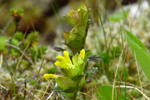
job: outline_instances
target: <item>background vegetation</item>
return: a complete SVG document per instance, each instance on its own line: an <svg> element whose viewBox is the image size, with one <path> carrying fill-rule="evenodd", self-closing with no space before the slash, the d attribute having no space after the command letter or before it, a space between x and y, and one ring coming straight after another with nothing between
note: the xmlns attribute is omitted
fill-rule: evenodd
<svg viewBox="0 0 150 100"><path fill-rule="evenodd" d="M150 96L150 86L149 82L150 78L150 56L149 52L150 44L150 15L149 0L110 0L31 0L0 0L0 51L0 99L5 100L44 100L68 100L72 99L83 100L149 100ZM86 71L84 72L85 82L84 86L77 91L75 98L69 97L68 93L72 93L71 88L67 91L62 90L54 79L49 79L47 82L42 76L47 73L61 75L61 68L55 66L54 64L57 56L61 55L64 50L68 51L72 58L76 52L79 52L83 46L86 52L85 56L88 60ZM81 48L73 50L76 45L72 45L66 44L66 38L64 38L64 34L68 33L74 26L67 21L64 16L73 9L76 10L81 3L87 7L88 11L89 27L88 26L87 37L85 34L85 44L79 43L77 44L81 44Z"/></svg>

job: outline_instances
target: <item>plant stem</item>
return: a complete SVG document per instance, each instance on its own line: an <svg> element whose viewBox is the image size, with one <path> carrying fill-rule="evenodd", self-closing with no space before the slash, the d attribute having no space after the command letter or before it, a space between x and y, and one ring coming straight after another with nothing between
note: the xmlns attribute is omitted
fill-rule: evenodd
<svg viewBox="0 0 150 100"><path fill-rule="evenodd" d="M15 30L12 35L9 41L9 44L11 44L13 38L19 27L19 21L16 21L16 26ZM8 46L7 51L6 59L8 59L9 53L9 52L11 48L12 47Z"/></svg>
<svg viewBox="0 0 150 100"><path fill-rule="evenodd" d="M73 100L76 100L77 92L75 92L74 95Z"/></svg>
<svg viewBox="0 0 150 100"><path fill-rule="evenodd" d="M101 25L103 31L105 42L105 48L107 52L108 55L107 41L106 36L106 34L104 28L102 19L100 14L99 13L99 17Z"/></svg>
<svg viewBox="0 0 150 100"><path fill-rule="evenodd" d="M13 87L13 91L15 96L15 100L17 100L16 90L14 80L12 76L11 76Z"/></svg>

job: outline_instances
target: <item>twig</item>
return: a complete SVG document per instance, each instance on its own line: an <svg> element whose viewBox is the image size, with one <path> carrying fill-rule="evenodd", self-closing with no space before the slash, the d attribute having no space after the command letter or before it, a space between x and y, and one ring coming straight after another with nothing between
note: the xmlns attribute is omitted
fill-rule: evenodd
<svg viewBox="0 0 150 100"><path fill-rule="evenodd" d="M0 69L2 67L3 57L2 53L1 55L0 62Z"/></svg>
<svg viewBox="0 0 150 100"><path fill-rule="evenodd" d="M22 53L22 54L16 66L16 71L18 67L25 53L29 47L31 43L29 44L28 44Z"/></svg>
<svg viewBox="0 0 150 100"><path fill-rule="evenodd" d="M119 61L116 69L115 76L113 84L112 95L112 100L113 100L114 93L114 89L116 81L117 74L118 72L118 68L120 64L122 55L123 55L123 51L122 50L120 57L119 56Z"/></svg>
<svg viewBox="0 0 150 100"><path fill-rule="evenodd" d="M122 86L123 85L128 85L134 87L135 87L135 84L128 83L124 82L121 81ZM149 93L149 91L144 89L142 90L146 92ZM142 88L140 86L136 86L138 88ZM119 83L120 81L116 81L116 83ZM143 85L143 87L144 87L144 86Z"/></svg>
<svg viewBox="0 0 150 100"><path fill-rule="evenodd" d="M120 86L121 82L122 74L123 74L123 70L125 67L125 63L127 56L128 55L125 55L124 62L124 67L123 65L122 70L120 78L119 86ZM119 92L120 91L120 87L119 87L117 93L116 100L118 100ZM126 42L125 45L126 47ZM125 48L125 50L126 50L126 49Z"/></svg>
<svg viewBox="0 0 150 100"><path fill-rule="evenodd" d="M44 93L46 92L41 90L35 89L34 91L47 94L48 96L49 93L48 92ZM43 100L43 98L40 99Z"/></svg>
<svg viewBox="0 0 150 100"><path fill-rule="evenodd" d="M43 64L44 60L44 59L43 57L39 70L37 74L37 79L38 77Z"/></svg>
<svg viewBox="0 0 150 100"><path fill-rule="evenodd" d="M10 44L6 44L9 46L16 49L23 54L26 59L29 60L33 67L34 67L34 64L32 60L24 53L22 52L24 51L20 50L21 49L16 46Z"/></svg>
<svg viewBox="0 0 150 100"><path fill-rule="evenodd" d="M32 93L30 94L36 98L36 100L41 100L41 99L37 97L37 96ZM26 88L23 88L28 94L29 92ZM24 100L29 100L27 99L26 99Z"/></svg>
<svg viewBox="0 0 150 100"><path fill-rule="evenodd" d="M48 97L46 100L47 100L52 96L54 92L52 92Z"/></svg>
<svg viewBox="0 0 150 100"><path fill-rule="evenodd" d="M120 85L120 89L121 88L126 88L135 89L139 92L148 100L150 100L150 98L149 98L139 89L135 87L129 86ZM114 86L118 88L119 86Z"/></svg>
<svg viewBox="0 0 150 100"><path fill-rule="evenodd" d="M24 91L24 99L26 99L26 91ZM26 78L24 82L25 88L26 90L26 82L27 84L26 80Z"/></svg>
<svg viewBox="0 0 150 100"><path fill-rule="evenodd" d="M135 54L136 63L138 75L140 86L140 87L143 93L142 83L140 77L140 73L138 63L136 57L136 56Z"/></svg>
<svg viewBox="0 0 150 100"><path fill-rule="evenodd" d="M19 21L16 21L16 26L15 30L12 35L9 41L9 44L11 44L13 38L19 27ZM9 52L11 48L12 47L8 46L7 51L6 59L8 59L9 53Z"/></svg>
<svg viewBox="0 0 150 100"><path fill-rule="evenodd" d="M133 15L133 20L131 21L131 25L129 29L131 30L131 28L135 19L136 19L136 16L138 12L139 11L143 0L139 0L139 3L138 8L134 16Z"/></svg>
<svg viewBox="0 0 150 100"><path fill-rule="evenodd" d="M105 48L107 52L108 55L108 51L107 42L106 33L104 29L103 23L100 13L98 13L101 25L103 31L105 43Z"/></svg>
<svg viewBox="0 0 150 100"><path fill-rule="evenodd" d="M52 92L48 97L46 100L47 100L52 96L54 92ZM55 87L57 87L57 83L56 82Z"/></svg>
<svg viewBox="0 0 150 100"><path fill-rule="evenodd" d="M101 97L102 98L101 94L100 94L96 85L93 85L93 86L97 92L100 98Z"/></svg>
<svg viewBox="0 0 150 100"><path fill-rule="evenodd" d="M50 83L53 81L49 82L48 80L48 86L44 92L43 97L42 95L42 100L43 100L44 97L50 85Z"/></svg>
<svg viewBox="0 0 150 100"><path fill-rule="evenodd" d="M42 77L39 79L38 78L39 74L43 64L44 60L44 59L43 57L42 62L40 66L39 70L37 74L37 80L30 92L27 98L28 99L30 95L30 94L34 89L37 83Z"/></svg>
<svg viewBox="0 0 150 100"><path fill-rule="evenodd" d="M25 100L28 100L31 94L39 80L41 80L42 77L40 77L40 78L36 80L36 82L29 93L27 99Z"/></svg>
<svg viewBox="0 0 150 100"><path fill-rule="evenodd" d="M89 97L90 98L92 98L92 100L98 100L93 97L83 92L80 92L80 93Z"/></svg>
<svg viewBox="0 0 150 100"><path fill-rule="evenodd" d="M0 84L0 87L6 90L7 90L7 88Z"/></svg>

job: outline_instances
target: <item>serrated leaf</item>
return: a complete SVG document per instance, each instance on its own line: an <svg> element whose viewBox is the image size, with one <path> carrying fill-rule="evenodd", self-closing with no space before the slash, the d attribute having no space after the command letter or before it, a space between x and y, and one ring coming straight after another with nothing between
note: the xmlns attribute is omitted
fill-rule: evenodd
<svg viewBox="0 0 150 100"><path fill-rule="evenodd" d="M150 73L149 75L150 71L150 55L146 49L146 48L142 42L136 37L126 30L124 30L125 36L126 34L128 44L131 49L132 52L135 56L138 62L142 69L149 81L150 81Z"/></svg>
<svg viewBox="0 0 150 100"><path fill-rule="evenodd" d="M97 94L96 92L97 98L99 100L99 99L106 100L112 100L112 97L114 97L113 100L116 100L116 94L114 90L114 96L112 96L112 91L113 87L111 86L105 85L101 85L98 89ZM125 98L119 91L118 100L127 100L129 99Z"/></svg>

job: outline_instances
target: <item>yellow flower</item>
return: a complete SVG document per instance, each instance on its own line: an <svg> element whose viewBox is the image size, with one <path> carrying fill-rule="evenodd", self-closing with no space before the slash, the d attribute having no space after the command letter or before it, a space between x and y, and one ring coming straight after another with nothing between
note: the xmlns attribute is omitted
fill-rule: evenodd
<svg viewBox="0 0 150 100"><path fill-rule="evenodd" d="M10 9L11 12L13 17L17 18L21 18L24 14L23 11L23 9L19 8L21 9L15 9L14 8Z"/></svg>
<svg viewBox="0 0 150 100"><path fill-rule="evenodd" d="M18 10L14 10L14 12L13 12L15 17L18 16Z"/></svg>
<svg viewBox="0 0 150 100"><path fill-rule="evenodd" d="M60 75L50 74L44 74L43 77L47 80L50 78L58 78L59 76Z"/></svg>
<svg viewBox="0 0 150 100"><path fill-rule="evenodd" d="M68 52L66 51L65 51L63 52L64 56L58 56L56 57L57 61L54 63L56 67L57 66L61 66L59 67L68 69L72 68L70 69L75 68L76 63L75 65L75 63L81 62L79 60L79 59L75 62L74 62L74 65L71 60ZM83 61L85 57L85 51L83 48L80 52L80 57L79 57L81 61Z"/></svg>
<svg viewBox="0 0 150 100"><path fill-rule="evenodd" d="M70 68L74 68L74 66L71 61L69 55L70 54L66 51L62 52L64 53L64 56L58 56L56 57L57 61L53 64L55 64L55 66L60 66L62 68L68 68L66 69Z"/></svg>
<svg viewBox="0 0 150 100"><path fill-rule="evenodd" d="M64 51L64 58L70 63L72 63L70 59L69 54L67 51Z"/></svg>
<svg viewBox="0 0 150 100"><path fill-rule="evenodd" d="M82 59L83 61L85 57L85 50L83 48L80 52L80 55Z"/></svg>

